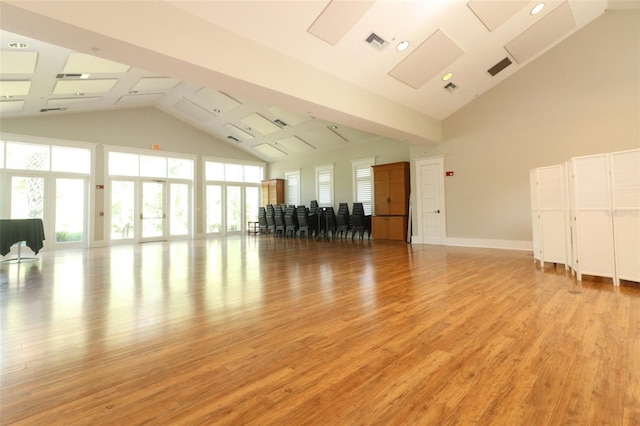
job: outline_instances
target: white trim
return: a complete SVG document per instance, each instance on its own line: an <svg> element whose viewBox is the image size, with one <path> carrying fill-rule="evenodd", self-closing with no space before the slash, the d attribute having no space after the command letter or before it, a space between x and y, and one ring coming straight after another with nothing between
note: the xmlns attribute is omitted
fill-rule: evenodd
<svg viewBox="0 0 640 426"><path fill-rule="evenodd" d="M236 164L249 165L262 166L264 171L266 167L267 163L265 162L250 160L234 159L222 157L206 156L202 155L202 160L207 161L225 163L231 163Z"/></svg>
<svg viewBox="0 0 640 426"><path fill-rule="evenodd" d="M120 152L125 153L142 155L149 156L158 156L165 157L189 159L195 162L198 156L195 154L189 154L158 150L130 147L115 145L103 145L104 147L105 157L108 157L108 152ZM108 169L104 171L108 176ZM194 168L195 170L195 163Z"/></svg>
<svg viewBox="0 0 640 426"><path fill-rule="evenodd" d="M301 169L295 169L297 170L284 171L284 178L286 182L286 191L287 197L285 201L286 204L292 204L301 205ZM289 180L290 180L289 176L297 176L297 182L296 193L297 203L291 203L290 196L291 191L289 189Z"/></svg>
<svg viewBox="0 0 640 426"><path fill-rule="evenodd" d="M72 140L60 139L48 137L42 137L29 135L6 133L0 132L0 140L7 142L11 142L44 145L54 145L68 147L72 147L90 149L94 149L98 144L96 143Z"/></svg>
<svg viewBox="0 0 640 426"><path fill-rule="evenodd" d="M416 224L411 228L419 234L412 234L412 240L426 245L424 236L422 235L423 229L421 222L422 214L422 194L420 183L422 179L421 167L427 165L434 165L438 166L438 171L440 176L439 181L439 203L441 213L438 215L440 219L441 239L442 244L446 244L447 237L446 232L446 209L445 196L444 173L444 155L419 158L414 160L415 174L415 198L413 204L415 212L412 221Z"/></svg>
<svg viewBox="0 0 640 426"><path fill-rule="evenodd" d="M444 245L450 246L469 247L482 248L505 249L529 251L533 251L533 242L529 240L524 241L522 240L505 240L483 239L460 238L450 237L444 238Z"/></svg>
<svg viewBox="0 0 640 426"><path fill-rule="evenodd" d="M334 179L334 164L326 164L326 165L315 166L315 197L318 202L320 207L327 207L332 206L335 200L334 191ZM329 188L330 192L330 202L331 203L327 204L320 202L319 191L319 184L318 175L322 172L330 172L330 184Z"/></svg>

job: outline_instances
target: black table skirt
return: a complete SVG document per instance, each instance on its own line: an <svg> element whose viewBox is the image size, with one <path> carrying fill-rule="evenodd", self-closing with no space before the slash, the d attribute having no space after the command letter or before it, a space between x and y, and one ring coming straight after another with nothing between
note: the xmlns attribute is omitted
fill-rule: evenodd
<svg viewBox="0 0 640 426"><path fill-rule="evenodd" d="M12 245L18 242L25 241L27 246L36 254L43 248L43 241L45 240L44 229L42 219L0 219L0 254L4 256L8 254Z"/></svg>

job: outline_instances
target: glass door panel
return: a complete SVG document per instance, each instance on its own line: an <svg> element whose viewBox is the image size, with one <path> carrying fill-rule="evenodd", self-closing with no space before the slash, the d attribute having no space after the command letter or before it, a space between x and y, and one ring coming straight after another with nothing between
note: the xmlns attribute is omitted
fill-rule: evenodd
<svg viewBox="0 0 640 426"><path fill-rule="evenodd" d="M188 235L190 227L189 190L189 184L175 183L171 183L169 187L169 204L170 218L169 223L171 236Z"/></svg>
<svg viewBox="0 0 640 426"><path fill-rule="evenodd" d="M55 186L56 195L55 210L55 243L81 242L84 240L85 218L85 179L73 179L57 178Z"/></svg>
<svg viewBox="0 0 640 426"><path fill-rule="evenodd" d="M258 213L260 196L258 187L252 187L246 186L245 191L246 219L247 221L258 222Z"/></svg>
<svg viewBox="0 0 640 426"><path fill-rule="evenodd" d="M219 185L206 185L206 233L220 233L222 230L222 187Z"/></svg>
<svg viewBox="0 0 640 426"><path fill-rule="evenodd" d="M227 212L226 216L227 232L241 231L242 227L242 195L240 186L226 186L226 208Z"/></svg>
<svg viewBox="0 0 640 426"><path fill-rule="evenodd" d="M133 239L135 235L135 186L133 181L111 181L111 234L111 240Z"/></svg>
<svg viewBox="0 0 640 426"><path fill-rule="evenodd" d="M28 218L39 218L44 219L44 214L45 178L33 177L13 176L11 179L11 218L15 219Z"/></svg>
<svg viewBox="0 0 640 426"><path fill-rule="evenodd" d="M162 240L165 236L165 222L166 216L164 203L165 183L156 181L142 181L142 192L141 213L142 231L141 238L147 240Z"/></svg>

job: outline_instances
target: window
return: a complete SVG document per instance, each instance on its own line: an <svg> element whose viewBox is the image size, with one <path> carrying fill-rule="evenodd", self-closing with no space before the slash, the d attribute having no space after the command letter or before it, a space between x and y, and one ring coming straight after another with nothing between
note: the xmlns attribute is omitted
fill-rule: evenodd
<svg viewBox="0 0 640 426"><path fill-rule="evenodd" d="M208 234L219 234L246 230L245 225L248 221L257 221L258 209L260 201L260 183L263 177L263 166L254 164L244 164L232 161L228 162L209 160L204 160L205 182L205 229Z"/></svg>
<svg viewBox="0 0 640 426"><path fill-rule="evenodd" d="M353 201L362 203L366 215L372 215L373 183L373 170L371 166L375 164L375 159L374 157L352 161L353 175Z"/></svg>
<svg viewBox="0 0 640 426"><path fill-rule="evenodd" d="M287 204L292 205L300 205L300 169L295 171L285 172L285 178L287 182L287 192L286 190L287 198Z"/></svg>
<svg viewBox="0 0 640 426"><path fill-rule="evenodd" d="M109 176L122 176L156 178L164 178L181 179L194 181L194 160L190 158L178 158L159 155L148 155L133 153L113 151L108 151L108 172Z"/></svg>
<svg viewBox="0 0 640 426"><path fill-rule="evenodd" d="M333 165L316 166L316 196L319 206L324 207L328 207L333 206L334 189L333 186Z"/></svg>

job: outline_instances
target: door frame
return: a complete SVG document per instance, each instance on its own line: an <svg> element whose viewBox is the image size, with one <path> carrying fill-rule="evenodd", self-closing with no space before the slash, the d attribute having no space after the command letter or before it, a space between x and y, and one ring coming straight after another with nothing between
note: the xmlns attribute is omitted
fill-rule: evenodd
<svg viewBox="0 0 640 426"><path fill-rule="evenodd" d="M138 242L152 242L165 241L168 239L169 231L169 225L168 198L169 184L166 179L143 178L139 178L138 186L139 190L135 201L138 207L137 210L137 217L135 217L140 219L139 226ZM143 232L143 210L144 188L144 183L153 183L162 184L162 209L163 213L162 222L162 236L144 237Z"/></svg>
<svg viewBox="0 0 640 426"><path fill-rule="evenodd" d="M7 217L11 217L12 201L12 181L13 177L33 178L43 178L43 222L45 237L43 250L53 250L63 248L80 248L89 246L90 236L89 234L91 226L88 212L91 206L89 191L90 180L88 175L62 172L11 169L4 171L2 182L3 201L6 207L3 213ZM57 183L57 179L66 179L79 180L83 182L83 211L81 216L83 220L82 233L82 240L70 242L56 242L56 218L58 214L57 209L56 197Z"/></svg>
<svg viewBox="0 0 640 426"><path fill-rule="evenodd" d="M440 220L440 240L437 244L445 244L446 238L446 210L445 197L444 174L444 156L435 156L431 157L427 157L414 160L416 181L415 179L416 192L415 202L416 206L416 211L413 215L413 220L419 233L412 236L412 242L420 244L436 244L426 241L426 234L422 220L422 213L424 210L421 183L423 178L421 168L423 166L435 165L438 167L439 203L441 212L438 216Z"/></svg>

